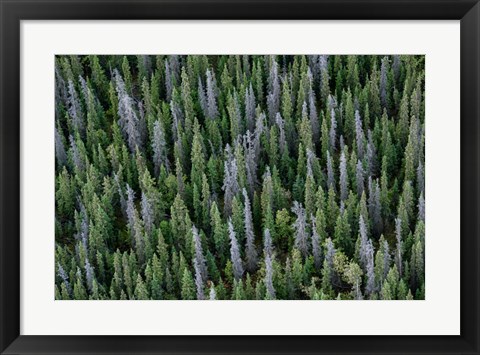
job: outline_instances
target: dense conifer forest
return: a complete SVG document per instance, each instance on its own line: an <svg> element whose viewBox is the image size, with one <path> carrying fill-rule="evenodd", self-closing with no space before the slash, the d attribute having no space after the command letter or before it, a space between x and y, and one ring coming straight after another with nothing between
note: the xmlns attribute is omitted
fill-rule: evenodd
<svg viewBox="0 0 480 355"><path fill-rule="evenodd" d="M424 299L425 219L424 174L425 115L424 102L425 61L423 56L288 55L154 56L57 56L55 60L55 142L56 172L55 299L60 300L165 300L331 300L370 300Z"/></svg>

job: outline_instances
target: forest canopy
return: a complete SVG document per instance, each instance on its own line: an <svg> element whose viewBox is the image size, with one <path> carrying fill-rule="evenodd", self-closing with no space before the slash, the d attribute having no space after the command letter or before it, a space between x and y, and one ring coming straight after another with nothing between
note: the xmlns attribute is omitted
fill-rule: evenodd
<svg viewBox="0 0 480 355"><path fill-rule="evenodd" d="M334 55L182 55L72 56L55 57L55 149L56 165L55 188L55 299L60 300L331 300L402 300L425 299L425 189L424 184L425 108L425 56L393 55L378 56Z"/></svg>

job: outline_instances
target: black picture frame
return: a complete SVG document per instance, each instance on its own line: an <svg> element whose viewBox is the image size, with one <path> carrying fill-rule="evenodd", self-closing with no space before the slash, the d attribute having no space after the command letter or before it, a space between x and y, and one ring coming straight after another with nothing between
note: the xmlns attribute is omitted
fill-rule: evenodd
<svg viewBox="0 0 480 355"><path fill-rule="evenodd" d="M402 354L480 354L479 231L478 205L479 201L479 160L480 42L480 6L477 0L240 0L125 0L121 1L57 0L0 0L1 22L0 54L1 58L0 129L0 195L1 199L0 228L0 354L148 354L188 354L192 353L217 354L360 354ZM20 163L21 155L20 126L20 21L25 20L81 20L206 19L338 19L373 20L461 20L461 336L28 336L20 335Z"/></svg>

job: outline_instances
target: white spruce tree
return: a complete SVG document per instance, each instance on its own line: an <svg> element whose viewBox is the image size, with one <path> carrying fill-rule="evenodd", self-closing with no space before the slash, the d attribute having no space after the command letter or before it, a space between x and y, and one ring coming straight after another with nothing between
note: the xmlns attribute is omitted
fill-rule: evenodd
<svg viewBox="0 0 480 355"><path fill-rule="evenodd" d="M165 63L165 80L166 98L168 102L172 99L172 94L174 85L172 76L172 72L170 68L170 64L168 60L166 60Z"/></svg>
<svg viewBox="0 0 480 355"><path fill-rule="evenodd" d="M67 156L62 136L56 126L55 129L55 156L56 156L59 167L61 167L67 164Z"/></svg>
<svg viewBox="0 0 480 355"><path fill-rule="evenodd" d="M70 286L69 277L67 273L66 273L64 269L59 262L57 262L58 274L64 284L70 297L71 297L72 293L71 284Z"/></svg>
<svg viewBox="0 0 480 355"><path fill-rule="evenodd" d="M201 268L199 264L199 262L195 256L194 260L195 278L196 293L197 295L197 300L203 300L205 299L204 290L204 284L202 276Z"/></svg>
<svg viewBox="0 0 480 355"><path fill-rule="evenodd" d="M280 152L283 154L286 150L288 148L286 140L285 131L285 123L280 113L278 112L277 111L275 122L279 129L280 134L279 137L279 142Z"/></svg>
<svg viewBox="0 0 480 355"><path fill-rule="evenodd" d="M141 200L141 210L142 218L144 225L146 233L149 234L152 232L154 225L154 210L151 202L147 195L142 191Z"/></svg>
<svg viewBox="0 0 480 355"><path fill-rule="evenodd" d="M241 279L243 275L244 270L239 247L235 232L233 226L231 218L229 218L228 223L228 230L230 241L230 253L233 271L233 275L236 281Z"/></svg>
<svg viewBox="0 0 480 355"><path fill-rule="evenodd" d="M312 232L311 236L312 240L312 252L314 260L314 264L316 269L319 270L321 269L321 264L322 254L320 237L317 230L316 220L313 214L311 214L310 218L311 222L311 226Z"/></svg>
<svg viewBox="0 0 480 355"><path fill-rule="evenodd" d="M80 211L81 221L80 225L78 229L78 233L75 236L76 239L81 241L82 244L85 251L88 252L88 247L89 225L89 220L87 212L82 202L79 201L80 207Z"/></svg>
<svg viewBox="0 0 480 355"><path fill-rule="evenodd" d="M269 300L273 300L276 298L276 294L275 289L273 283L273 256L269 254L266 254L265 259L265 265L266 271L265 276L266 298Z"/></svg>
<svg viewBox="0 0 480 355"><path fill-rule="evenodd" d="M93 292L93 288L95 277L94 269L91 265L88 259L87 257L85 260L85 272L88 289L91 294Z"/></svg>
<svg viewBox="0 0 480 355"><path fill-rule="evenodd" d="M336 151L337 135L337 123L335 115L335 111L332 107L330 116L331 118L329 136L329 145L331 153Z"/></svg>
<svg viewBox="0 0 480 355"><path fill-rule="evenodd" d="M233 199L239 191L238 176L238 170L236 158L234 158L229 161L228 160L224 162L224 180L222 188L224 192L224 209L226 217L231 215L232 209L232 205Z"/></svg>
<svg viewBox="0 0 480 355"><path fill-rule="evenodd" d="M126 212L128 224L128 227L132 234L132 237L135 229L136 228L134 228L138 213L135 207L135 193L127 183L127 197Z"/></svg>
<svg viewBox="0 0 480 355"><path fill-rule="evenodd" d="M73 80L68 80L68 95L67 99L68 109L68 113L72 120L73 125L77 132L84 138L85 133L84 116L83 109L80 101L79 96L72 81Z"/></svg>
<svg viewBox="0 0 480 355"><path fill-rule="evenodd" d="M215 284L211 283L209 295L209 300L216 300L217 298L217 297L214 285Z"/></svg>
<svg viewBox="0 0 480 355"><path fill-rule="evenodd" d="M136 106L134 100L127 92L123 79L116 68L114 71L114 77L118 99L118 107L119 125L123 133L127 140L131 153L135 153L136 147L141 145L141 136L139 128L139 116L136 110Z"/></svg>
<svg viewBox="0 0 480 355"><path fill-rule="evenodd" d="M335 276L334 267L334 261L336 250L332 241L331 238L327 238L325 242L325 247L326 251L325 253L325 257L323 261L322 274L322 288L324 292L332 289L332 282Z"/></svg>
<svg viewBox="0 0 480 355"><path fill-rule="evenodd" d="M87 85L87 83L84 78L80 75L78 77L81 88L81 92L83 96L84 100L88 102L88 97L93 94L91 92Z"/></svg>
<svg viewBox="0 0 480 355"><path fill-rule="evenodd" d="M387 107L387 86L388 80L387 76L389 69L389 60L387 56L384 56L381 61L380 80L380 101L383 107Z"/></svg>
<svg viewBox="0 0 480 355"><path fill-rule="evenodd" d="M133 229L133 244L135 248L135 252L138 260L141 265L145 262L146 241L148 241L148 238L146 238L143 224L136 211L135 212L135 219Z"/></svg>
<svg viewBox="0 0 480 355"><path fill-rule="evenodd" d="M304 209L301 204L296 201L295 200L292 208L292 212L296 215L296 219L294 225L293 223L295 241L294 245L302 254L305 258L309 253L309 247L307 229L306 213Z"/></svg>
<svg viewBox="0 0 480 355"><path fill-rule="evenodd" d="M213 72L208 69L206 73L207 83L206 91L207 109L207 117L211 119L216 119L219 113L217 106L217 91L215 78Z"/></svg>
<svg viewBox="0 0 480 355"><path fill-rule="evenodd" d="M266 117L264 113L262 111L261 113L257 115L256 124L254 134L254 138L255 156L259 158L261 151L261 137L265 129L265 121Z"/></svg>
<svg viewBox="0 0 480 355"><path fill-rule="evenodd" d="M366 270L367 282L365 288L365 292L367 295L371 295L375 290L375 283L374 260L374 248L371 240L368 240L366 250Z"/></svg>
<svg viewBox="0 0 480 355"><path fill-rule="evenodd" d="M72 135L69 136L70 145L70 149L72 154L72 158L74 165L74 166L79 172L83 172L85 169L85 164L84 159L77 145L76 141Z"/></svg>
<svg viewBox="0 0 480 355"><path fill-rule="evenodd" d="M330 110L337 108L337 102L335 97L330 94L329 93L327 100L327 108Z"/></svg>
<svg viewBox="0 0 480 355"><path fill-rule="evenodd" d="M263 238L264 244L264 254L267 255L267 254L270 255L273 253L273 248L271 234L269 229L267 227L264 231L264 240Z"/></svg>
<svg viewBox="0 0 480 355"><path fill-rule="evenodd" d="M418 201L418 219L424 222L425 222L425 203L424 194L422 190L421 192Z"/></svg>
<svg viewBox="0 0 480 355"><path fill-rule="evenodd" d="M172 133L173 139L177 145L179 143L181 138L180 134L182 130L182 125L184 121L184 119L183 112L181 106L179 101L178 103L178 96L176 96L171 100L170 101L170 109L173 121L172 128ZM184 155L180 155L181 158Z"/></svg>
<svg viewBox="0 0 480 355"><path fill-rule="evenodd" d="M314 165L316 161L315 153L311 150L308 148L306 149L307 163L307 177L314 179Z"/></svg>
<svg viewBox="0 0 480 355"><path fill-rule="evenodd" d="M364 134L362 126L362 120L360 114L358 110L356 110L355 113L355 130L356 134L357 152L357 156L358 156L360 160L362 160L364 156Z"/></svg>
<svg viewBox="0 0 480 355"><path fill-rule="evenodd" d="M255 245L255 239L253 227L252 211L251 210L250 201L246 189L243 189L243 194L245 203L244 212L244 219L246 242L245 248L246 258L246 269L251 273L256 270L257 264L257 251Z"/></svg>
<svg viewBox="0 0 480 355"><path fill-rule="evenodd" d="M424 192L425 188L425 184L424 173L423 165L421 161L419 161L417 169L417 191Z"/></svg>
<svg viewBox="0 0 480 355"><path fill-rule="evenodd" d="M342 151L340 158L339 168L340 174L340 197L341 201L345 201L348 197L349 190L348 183L347 162L346 163L345 151Z"/></svg>
<svg viewBox="0 0 480 355"><path fill-rule="evenodd" d="M138 140L137 146L138 148L143 149L144 142L146 141L147 137L147 128L146 124L145 113L143 103L142 101L139 101L137 107L138 105L139 119L137 129L139 137L139 142Z"/></svg>
<svg viewBox="0 0 480 355"><path fill-rule="evenodd" d="M280 82L278 72L278 65L275 58L271 55L271 63L269 77L268 81L269 83L269 91L267 97L267 105L269 117L270 122L273 123L276 117L276 115L279 111L280 105Z"/></svg>
<svg viewBox="0 0 480 355"><path fill-rule="evenodd" d="M208 275L206 259L205 259L201 242L201 239L198 230L195 225L192 225L192 235L195 252L195 267L199 270L202 282L202 284L207 281ZM203 285L202 288L203 291Z"/></svg>
<svg viewBox="0 0 480 355"><path fill-rule="evenodd" d="M265 277L264 281L266 290L266 299L270 300L274 300L276 298L276 294L275 289L273 285L273 258L274 260L272 242L270 231L267 227L264 232L264 247L265 269Z"/></svg>
<svg viewBox="0 0 480 355"><path fill-rule="evenodd" d="M153 161L154 165L155 173L158 176L161 166L164 166L167 172L169 171L169 162L167 156L166 144L164 131L161 122L158 120L156 120L153 127L153 133L152 137L151 146L153 153Z"/></svg>

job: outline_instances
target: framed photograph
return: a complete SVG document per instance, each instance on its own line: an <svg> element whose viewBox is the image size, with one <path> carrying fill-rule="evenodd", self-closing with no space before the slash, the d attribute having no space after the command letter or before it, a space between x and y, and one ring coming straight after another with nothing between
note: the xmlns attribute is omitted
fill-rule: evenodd
<svg viewBox="0 0 480 355"><path fill-rule="evenodd" d="M1 176L0 354L183 354L187 353L244 354L289 353L310 354L409 353L480 354L479 299L479 120L480 6L476 0L364 1L129 1L1 1Z"/></svg>

